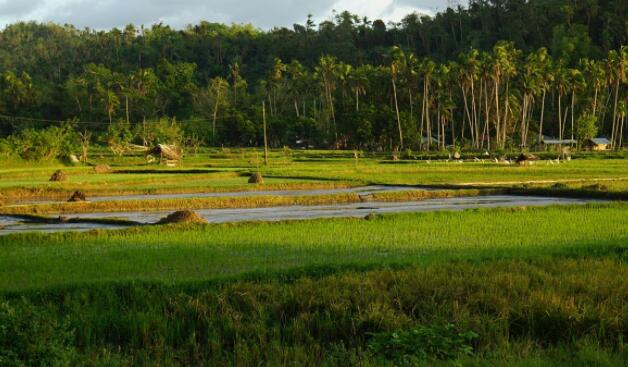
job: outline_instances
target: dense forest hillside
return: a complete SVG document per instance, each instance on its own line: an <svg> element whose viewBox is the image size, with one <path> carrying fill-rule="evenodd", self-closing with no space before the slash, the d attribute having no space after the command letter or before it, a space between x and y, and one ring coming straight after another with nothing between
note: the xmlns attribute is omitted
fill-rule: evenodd
<svg viewBox="0 0 628 367"><path fill-rule="evenodd" d="M543 135L580 140L599 135L607 136L619 148L626 133L627 88L626 81L628 22L628 3L624 0L504 0L472 1L467 6L447 10L432 17L409 13L398 25L365 19L347 12L337 13L333 19L315 25L310 16L304 24L262 31L251 25L228 25L204 22L178 30L163 24L107 30L76 29L70 25L23 23L10 25L0 32L0 137L0 152L30 157L38 140L80 140L75 133L82 132L84 139L119 145L129 143L150 144L156 141L251 146L261 143L262 102L266 107L271 146L293 145L298 139L314 146L367 149L432 149L451 145L482 149L532 146Z"/></svg>

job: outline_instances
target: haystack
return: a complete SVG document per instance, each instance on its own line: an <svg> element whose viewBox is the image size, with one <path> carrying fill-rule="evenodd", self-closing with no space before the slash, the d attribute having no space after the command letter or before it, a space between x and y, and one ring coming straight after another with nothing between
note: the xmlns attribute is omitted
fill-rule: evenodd
<svg viewBox="0 0 628 367"><path fill-rule="evenodd" d="M585 186L584 185L583 189L606 192L609 190L608 186L600 184L601 183L594 183L596 184Z"/></svg>
<svg viewBox="0 0 628 367"><path fill-rule="evenodd" d="M529 165L530 163L538 160L538 157L534 156L535 155L529 154L521 153L519 157L517 158L516 163L520 165Z"/></svg>
<svg viewBox="0 0 628 367"><path fill-rule="evenodd" d="M371 193L367 193L369 194L358 194L358 196L361 202L366 202L371 201L374 199L374 195Z"/></svg>
<svg viewBox="0 0 628 367"><path fill-rule="evenodd" d="M179 161L182 157L182 153L180 149L175 145L171 145L159 144L148 152L149 155L159 156L163 160L174 160Z"/></svg>
<svg viewBox="0 0 628 367"><path fill-rule="evenodd" d="M93 171L97 174L102 174L111 173L112 171L111 167L107 165L103 164L99 164L99 165L94 166Z"/></svg>
<svg viewBox="0 0 628 367"><path fill-rule="evenodd" d="M157 224L165 224L186 223L208 223L208 221L203 218L196 213L192 211L188 210L178 211L169 215L166 217L161 219Z"/></svg>
<svg viewBox="0 0 628 367"><path fill-rule="evenodd" d="M49 181L54 182L59 182L66 181L67 179L67 175L61 170L57 170L51 176Z"/></svg>
<svg viewBox="0 0 628 367"><path fill-rule="evenodd" d="M248 183L255 184L263 184L264 182L264 180L261 174L262 173L257 172L253 174L252 174L248 181Z"/></svg>
<svg viewBox="0 0 628 367"><path fill-rule="evenodd" d="M86 196L83 192L79 191L75 191L68 201L69 202L82 202L86 201Z"/></svg>

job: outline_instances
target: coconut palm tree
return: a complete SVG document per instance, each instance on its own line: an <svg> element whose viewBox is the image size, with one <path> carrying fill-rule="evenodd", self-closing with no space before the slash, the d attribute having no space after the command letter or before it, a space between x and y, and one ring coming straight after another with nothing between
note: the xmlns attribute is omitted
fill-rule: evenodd
<svg viewBox="0 0 628 367"><path fill-rule="evenodd" d="M335 115L334 97L334 93L336 89L338 77L338 63L335 57L329 55L320 57L318 65L315 68L315 72L322 83L324 98L326 102L328 114L327 119L331 121L333 130L334 142L337 143L338 139Z"/></svg>
<svg viewBox="0 0 628 367"><path fill-rule="evenodd" d="M400 75L400 71L403 67L403 62L405 55L403 51L398 47L396 46L391 49L390 54L390 74L393 90L394 102L396 114L399 137L399 150L402 150L404 145L403 142L403 133L401 123L398 100L397 95L397 82Z"/></svg>
<svg viewBox="0 0 628 367"><path fill-rule="evenodd" d="M551 87L554 81L553 66L553 62L546 48L540 48L535 52L534 61L540 77L540 86L542 94L541 101L541 109L539 123L539 129L538 142L540 143L542 140L543 126L544 122L545 106L547 92Z"/></svg>
<svg viewBox="0 0 628 367"><path fill-rule="evenodd" d="M424 128L427 136L427 151L430 151L432 129L430 115L430 111L431 97L430 92L432 80L437 65L431 59L424 59L420 66L420 71L423 77L422 110L421 114L420 137L422 140Z"/></svg>
<svg viewBox="0 0 628 367"><path fill-rule="evenodd" d="M216 77L210 81L209 86L209 94L213 102L214 108L213 106L212 133L212 143L215 143L216 133L216 126L219 106L225 103L225 98L229 85L225 79L220 77Z"/></svg>
<svg viewBox="0 0 628 367"><path fill-rule="evenodd" d="M526 147L531 117L533 109L535 98L540 95L543 88L544 79L542 62L538 59L543 54L531 53L527 57L525 62L522 67L521 80L521 90L522 94L521 111L521 120L520 124L521 130L521 148Z"/></svg>
<svg viewBox="0 0 628 367"><path fill-rule="evenodd" d="M299 98L304 99L304 95L307 95L308 85L307 81L308 79L308 71L298 60L294 60L289 64L287 65L286 70L288 77L287 85L288 89L288 93L292 96L296 117L301 117ZM306 114L304 110L302 114Z"/></svg>
<svg viewBox="0 0 628 367"><path fill-rule="evenodd" d="M576 101L576 95L586 87L586 83L580 70L573 68L568 69L569 75L569 85L571 93L571 140L573 141L575 137L574 130L575 115Z"/></svg>
<svg viewBox="0 0 628 367"><path fill-rule="evenodd" d="M233 93L233 103L234 107L237 107L238 93L238 87L242 80L241 75L240 66L239 62L236 61L230 65L229 66L230 78L232 83Z"/></svg>
<svg viewBox="0 0 628 367"><path fill-rule="evenodd" d="M354 96L355 100L356 113L360 111L360 96L366 94L368 85L372 72L372 65L364 65L354 69L350 75L348 81L350 90Z"/></svg>
<svg viewBox="0 0 628 367"><path fill-rule="evenodd" d="M476 84L479 78L480 68L480 60L478 60L479 53L478 50L472 48L469 52L459 54L459 66L456 70L456 74L458 75L459 83L462 92L464 107L464 115L468 123L473 147L479 147L479 128L478 109L476 95ZM463 124L461 132L461 138L464 139L464 124L465 118L463 118Z"/></svg>
<svg viewBox="0 0 628 367"><path fill-rule="evenodd" d="M619 145L621 125L619 116L620 92L620 87L626 84L627 80L626 74L626 70L628 66L628 46L622 46L619 51L610 50L607 59L607 68L608 84L613 90L613 114L611 126L611 144L614 149L620 149Z"/></svg>

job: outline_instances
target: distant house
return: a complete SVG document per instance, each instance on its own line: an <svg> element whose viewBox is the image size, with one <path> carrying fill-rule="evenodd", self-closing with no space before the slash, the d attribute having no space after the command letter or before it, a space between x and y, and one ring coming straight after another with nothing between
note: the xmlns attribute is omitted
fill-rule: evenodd
<svg viewBox="0 0 628 367"><path fill-rule="evenodd" d="M421 136L421 144L426 145L428 144L428 140L430 145L436 145L439 143L438 139L432 136L428 138L428 137L423 136L422 138Z"/></svg>
<svg viewBox="0 0 628 367"><path fill-rule="evenodd" d="M611 144L609 140L605 138L591 138L593 139L588 139L585 143L586 147L592 150L597 151L603 151L608 150Z"/></svg>
<svg viewBox="0 0 628 367"><path fill-rule="evenodd" d="M310 143L311 142L307 139L297 139L293 145L293 148L298 149L314 149L314 145Z"/></svg>
<svg viewBox="0 0 628 367"><path fill-rule="evenodd" d="M550 148L555 148L561 146L567 146L574 145L578 142L577 141L573 139L561 139L544 136L543 136L541 141L541 145L547 149Z"/></svg>

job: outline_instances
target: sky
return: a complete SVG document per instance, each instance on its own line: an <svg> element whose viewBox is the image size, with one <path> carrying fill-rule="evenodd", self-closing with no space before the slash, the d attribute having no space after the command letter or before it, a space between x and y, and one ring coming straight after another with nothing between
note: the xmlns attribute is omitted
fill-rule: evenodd
<svg viewBox="0 0 628 367"><path fill-rule="evenodd" d="M312 14L315 21L319 22L330 18L334 10L339 11L348 10L361 16L367 16L370 20L398 21L411 12L418 12L431 15L447 7L452 0L288 0L58 0L0 0L0 28L18 21L26 21L53 22L63 24L72 24L79 28L108 29L115 27L121 28L130 23L137 25L149 25L161 22L176 28L182 28L189 24L195 24L202 20L225 23L251 23L255 26L264 29L269 29L275 26L291 26L296 23L304 24L308 14Z"/></svg>

